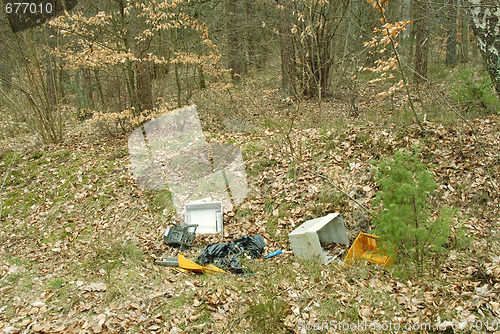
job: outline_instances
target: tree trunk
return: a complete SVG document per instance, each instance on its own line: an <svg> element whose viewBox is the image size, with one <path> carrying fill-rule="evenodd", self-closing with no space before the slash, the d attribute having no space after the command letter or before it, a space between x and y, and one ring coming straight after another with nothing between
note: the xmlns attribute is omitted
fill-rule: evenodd
<svg viewBox="0 0 500 334"><path fill-rule="evenodd" d="M98 68L97 70L96 68L94 71L94 76L97 90L101 104L102 108L103 107L106 105L103 91L100 77ZM118 89L119 91L119 86Z"/></svg>
<svg viewBox="0 0 500 334"><path fill-rule="evenodd" d="M460 21L459 25L460 29L460 39L459 37L460 43L459 52L458 56L461 63L467 63L469 59L469 47L470 43L469 36L469 20L468 15L464 6L463 0L462 0L460 4L460 15L459 13Z"/></svg>
<svg viewBox="0 0 500 334"><path fill-rule="evenodd" d="M241 23L238 19L238 0L227 0L227 14L229 19L228 26L228 44L229 66L231 69L231 76L233 81L240 81L240 75L246 73L246 60L244 55L243 44L242 42L244 37L241 33Z"/></svg>
<svg viewBox="0 0 500 334"><path fill-rule="evenodd" d="M12 77L13 77L12 72L12 67L2 61L0 61L0 80L2 89L6 91L10 91L11 87Z"/></svg>
<svg viewBox="0 0 500 334"><path fill-rule="evenodd" d="M410 27L410 40L408 54L408 62L411 62L412 59L414 63L415 61L414 56L415 58L415 47L416 31L416 27L413 23ZM411 17L413 21L415 21L416 15L416 1L418 0L411 0L410 9L410 17Z"/></svg>
<svg viewBox="0 0 500 334"><path fill-rule="evenodd" d="M78 109L87 108L89 107L94 108L94 102L92 84L92 79L91 74L89 69L80 69L78 72L78 86L77 99L78 97L77 103Z"/></svg>
<svg viewBox="0 0 500 334"><path fill-rule="evenodd" d="M457 0L448 0L447 17L447 38L446 45L447 43L446 56L446 66L454 66L457 61L457 4Z"/></svg>
<svg viewBox="0 0 500 334"><path fill-rule="evenodd" d="M497 0L469 0L471 7L470 12L472 27L478 43L479 48L488 72L494 85L498 95L500 96L500 5Z"/></svg>
<svg viewBox="0 0 500 334"><path fill-rule="evenodd" d="M429 28L429 0L416 0L415 24L416 32L415 57L415 69L414 82L418 84L422 82L427 78L427 74L429 47L429 37L430 33Z"/></svg>
<svg viewBox="0 0 500 334"><path fill-rule="evenodd" d="M47 42L48 51L46 53L44 78L45 84L45 99L43 105L45 115L44 124L43 126L48 130L46 139L54 143L60 142L62 139L62 121L60 111L58 111L58 105L60 98L58 91L58 66L56 58L52 56L52 51L57 45L57 32L52 28L46 26Z"/></svg>
<svg viewBox="0 0 500 334"><path fill-rule="evenodd" d="M257 67L261 69L262 65L258 60L257 42L258 38L255 26L257 26L255 18L255 10L253 6L254 0L245 0L245 12L246 16L245 33L244 32L245 40L245 50L247 54L247 58L248 64L252 64Z"/></svg>
<svg viewBox="0 0 500 334"><path fill-rule="evenodd" d="M279 32L280 51L281 63L281 88L283 97L289 97L295 93L294 85L296 76L295 59L294 41L291 30L292 30L292 13L290 0L280 0L280 4L282 7L280 11Z"/></svg>
<svg viewBox="0 0 500 334"><path fill-rule="evenodd" d="M50 107L55 107L58 101L57 90L57 80L58 76L57 71L57 63L55 57L53 57L49 51L46 55L45 68L45 84L47 97L47 101L50 105ZM57 34L53 28L47 27L47 33L48 37L47 41L49 50L55 49L56 45L56 36Z"/></svg>
<svg viewBox="0 0 500 334"><path fill-rule="evenodd" d="M11 88L12 79L13 75L12 70L13 64L11 63L7 48L7 42L2 38L0 41L0 80L1 86L5 91L9 91ZM3 33L2 37L6 36Z"/></svg>
<svg viewBox="0 0 500 334"><path fill-rule="evenodd" d="M179 71L179 63L175 61L174 66L174 71L177 90L176 89L177 101L177 108L181 108L182 106L182 84ZM171 30L173 43L173 49L177 51L178 35L178 30L179 29L175 28Z"/></svg>
<svg viewBox="0 0 500 334"><path fill-rule="evenodd" d="M137 67L136 79L137 81L137 94L138 100L141 110L141 112L145 110L149 110L153 107L152 94L152 85L151 74L148 64L144 62L138 62Z"/></svg>
<svg viewBox="0 0 500 334"><path fill-rule="evenodd" d="M127 90L131 106L134 108L133 115L136 116L141 112L141 108L138 101L137 93L135 83L135 75L133 67L133 61L128 58L125 62L125 74L127 86ZM126 23L126 16L129 15L125 13L126 3L124 3L124 0L119 0L118 3L119 7L120 19L120 25L123 30L122 39L123 47L127 50L132 50L131 46L130 29Z"/></svg>
<svg viewBox="0 0 500 334"><path fill-rule="evenodd" d="M149 110L153 108L152 83L152 74L151 65L149 61L143 60L138 60L136 67L136 77L137 97L141 112L145 110ZM139 59L144 56L148 48L149 42L150 41L146 40L141 42L137 46Z"/></svg>
<svg viewBox="0 0 500 334"><path fill-rule="evenodd" d="M371 40L374 35L374 29L378 26L379 22L377 15L378 13L374 10L373 10L371 5L370 5L365 2L360 3L367 8L363 14L358 16L364 20L364 25L368 35L363 40L367 41ZM379 58L380 53L378 52L376 47L369 49L366 53L366 59L365 57L364 67L372 67L375 65L375 61Z"/></svg>

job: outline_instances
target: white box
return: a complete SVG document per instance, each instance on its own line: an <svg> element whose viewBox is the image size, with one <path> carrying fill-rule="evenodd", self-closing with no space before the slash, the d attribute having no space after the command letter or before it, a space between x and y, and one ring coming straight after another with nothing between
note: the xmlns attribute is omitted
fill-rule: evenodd
<svg viewBox="0 0 500 334"><path fill-rule="evenodd" d="M331 213L326 216L310 220L305 222L289 234L289 239L295 256L302 259L311 260L316 260L326 265L329 262L330 258L326 252L321 248L321 242L326 243L339 243L348 246L349 242L342 216L338 213Z"/></svg>
<svg viewBox="0 0 500 334"><path fill-rule="evenodd" d="M185 204L185 218L184 223L188 225L197 224L196 234L217 233L223 233L223 210L221 201L211 201L207 202L201 201L193 201Z"/></svg>

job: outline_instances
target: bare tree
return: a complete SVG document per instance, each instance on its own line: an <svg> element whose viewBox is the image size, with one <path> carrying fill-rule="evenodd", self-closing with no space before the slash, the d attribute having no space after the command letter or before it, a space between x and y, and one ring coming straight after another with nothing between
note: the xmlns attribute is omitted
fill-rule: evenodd
<svg viewBox="0 0 500 334"><path fill-rule="evenodd" d="M458 60L462 63L467 63L469 59L469 48L470 44L469 31L469 16L467 12L467 9L464 3L464 0L459 0L459 6L458 4L459 14L459 26L458 24L459 30L459 41L458 56Z"/></svg>
<svg viewBox="0 0 500 334"><path fill-rule="evenodd" d="M470 6L470 12L472 28L477 39L479 48L485 63L488 72L494 85L498 95L500 96L500 5L498 0L469 0Z"/></svg>
<svg viewBox="0 0 500 334"><path fill-rule="evenodd" d="M280 3L281 9L279 27L279 36L281 56L281 85L283 97L289 97L294 91L294 85L296 69L295 68L295 58L294 41L291 30L292 30L292 11L290 7L290 0L280 0L279 5Z"/></svg>
<svg viewBox="0 0 500 334"><path fill-rule="evenodd" d="M349 5L349 1L295 0L297 1L279 0L278 4L280 19L279 27L282 62L282 83L286 91L293 87L295 95L301 95L321 98L328 89L329 79L334 57L333 51L334 43L340 25ZM291 63L295 67L292 71Z"/></svg>
<svg viewBox="0 0 500 334"><path fill-rule="evenodd" d="M151 62L144 60L144 54L148 51L150 39L147 39L137 44L137 58L142 60L136 62L136 76L137 96L139 105L142 111L146 110L150 110L153 106L153 96L152 92L153 88L152 83L152 67Z"/></svg>
<svg viewBox="0 0 500 334"><path fill-rule="evenodd" d="M226 7L227 5L228 25L228 43L229 63L229 67L232 69L231 74L233 81L239 81L240 75L246 73L246 58L244 52L244 44L243 46L244 36L241 27L241 22L239 22L238 10L239 0L227 0Z"/></svg>
<svg viewBox="0 0 500 334"><path fill-rule="evenodd" d="M450 66L454 66L457 61L457 13L458 15L457 8L457 0L448 0L447 5L447 38L446 43L447 47L446 52L446 65Z"/></svg>
<svg viewBox="0 0 500 334"><path fill-rule="evenodd" d="M429 49L429 38L430 34L429 23L429 0L416 0L415 9L415 23L416 33L415 56L415 69L414 82L418 83L424 81L427 77L427 73Z"/></svg>

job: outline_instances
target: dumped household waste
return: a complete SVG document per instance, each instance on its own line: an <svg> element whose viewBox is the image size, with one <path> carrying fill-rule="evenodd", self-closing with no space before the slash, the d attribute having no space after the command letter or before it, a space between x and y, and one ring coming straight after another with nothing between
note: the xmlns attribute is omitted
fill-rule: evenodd
<svg viewBox="0 0 500 334"><path fill-rule="evenodd" d="M178 257L179 267L188 270L201 273L225 273L225 271L211 264L207 264L206 266L202 266L190 260L186 259L183 255L179 254L178 253Z"/></svg>
<svg viewBox="0 0 500 334"><path fill-rule="evenodd" d="M177 257L164 257L155 261L156 264L163 266L171 267L176 268L180 268L184 270L184 272L187 271L199 273L225 273L225 271L211 264L205 265L207 266L202 266L188 259L182 254L178 254Z"/></svg>
<svg viewBox="0 0 500 334"><path fill-rule="evenodd" d="M242 255L247 254L253 258L261 257L265 247L266 247L266 243L261 235L252 236L243 236L231 242L226 242L214 244L208 244L197 258L196 262L200 264L213 264L218 267L239 274L249 273L249 271L243 268L240 262Z"/></svg>
<svg viewBox="0 0 500 334"><path fill-rule="evenodd" d="M171 227L167 227L167 228L164 234L164 243L169 245L176 246L180 246L182 250L184 248L191 247L193 243L198 225L194 224L189 225L175 225Z"/></svg>
<svg viewBox="0 0 500 334"><path fill-rule="evenodd" d="M315 260L320 262L325 265L331 262L336 257L328 253L323 249L322 244L342 244L348 246L349 242L344 222L340 213L331 213L325 216L306 221L289 234L289 239L295 256L301 259L308 260Z"/></svg>
<svg viewBox="0 0 500 334"><path fill-rule="evenodd" d="M272 252L265 256L266 260L268 258L270 258L283 253L282 250L279 250Z"/></svg>
<svg viewBox="0 0 500 334"><path fill-rule="evenodd" d="M346 257L343 263L345 265L350 265L363 259L369 262L387 266L395 262L393 259L385 254L377 247L377 243L376 241L378 237L370 234L360 233L350 248Z"/></svg>
<svg viewBox="0 0 500 334"><path fill-rule="evenodd" d="M185 212L184 223L188 225L196 224L198 227L196 231L197 234L208 234L223 233L223 209L221 201L212 201L210 197L205 199L187 202L184 208Z"/></svg>
<svg viewBox="0 0 500 334"><path fill-rule="evenodd" d="M179 267L179 262L177 257L163 257L155 261L155 263L161 266L172 267Z"/></svg>

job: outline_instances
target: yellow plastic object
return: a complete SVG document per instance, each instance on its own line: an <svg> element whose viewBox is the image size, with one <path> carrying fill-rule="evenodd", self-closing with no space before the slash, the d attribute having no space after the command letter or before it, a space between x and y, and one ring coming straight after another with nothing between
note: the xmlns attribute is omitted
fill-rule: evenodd
<svg viewBox="0 0 500 334"><path fill-rule="evenodd" d="M395 262L392 258L381 253L378 249L376 241L378 237L376 236L363 233L360 233L350 248L346 257L343 263L345 265L349 265L353 262L357 262L361 259L364 259L370 262L382 265L387 266Z"/></svg>
<svg viewBox="0 0 500 334"><path fill-rule="evenodd" d="M189 270L177 267L170 267L170 269L179 273L181 273L189 275L195 275L197 274Z"/></svg>
<svg viewBox="0 0 500 334"><path fill-rule="evenodd" d="M225 273L225 271L211 264L206 265L208 266L203 266L199 265L194 262L187 259L182 255L178 253L178 257L179 267L188 270L196 272L205 273L214 273L218 272L221 273Z"/></svg>

